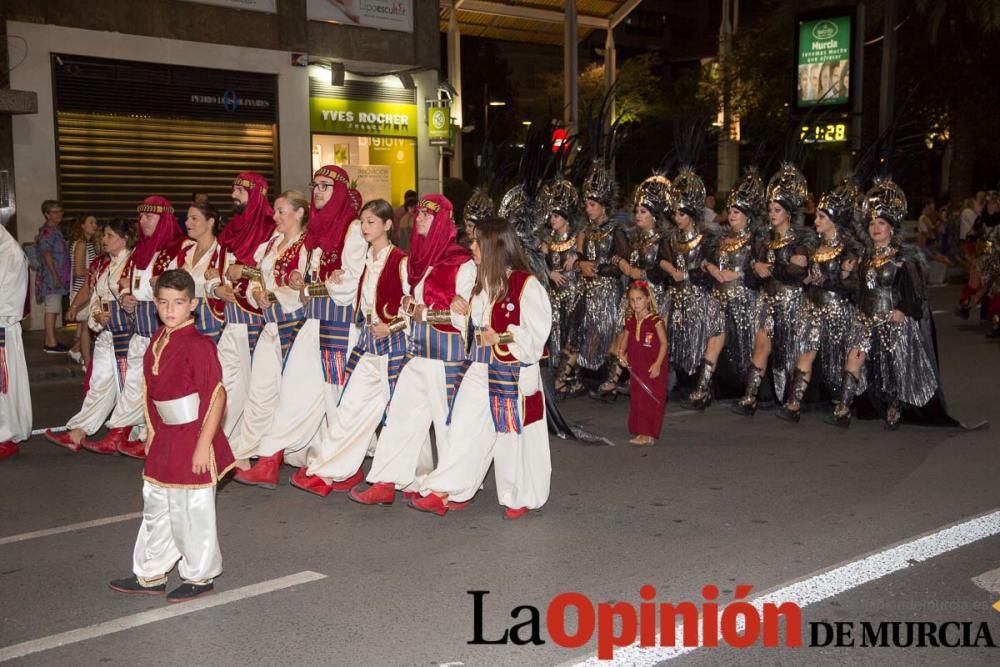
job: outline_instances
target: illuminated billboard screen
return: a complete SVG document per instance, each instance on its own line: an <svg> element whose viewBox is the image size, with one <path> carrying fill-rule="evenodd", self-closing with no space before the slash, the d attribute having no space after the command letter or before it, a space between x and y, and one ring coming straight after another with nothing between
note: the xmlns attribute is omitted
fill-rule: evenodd
<svg viewBox="0 0 1000 667"><path fill-rule="evenodd" d="M817 106L847 106L850 102L850 89L852 42L852 17L848 15L798 20L796 106L801 109Z"/></svg>

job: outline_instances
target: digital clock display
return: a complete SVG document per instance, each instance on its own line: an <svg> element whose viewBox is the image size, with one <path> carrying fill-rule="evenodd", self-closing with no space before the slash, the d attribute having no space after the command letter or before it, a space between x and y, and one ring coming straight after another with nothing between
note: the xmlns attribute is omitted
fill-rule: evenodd
<svg viewBox="0 0 1000 667"><path fill-rule="evenodd" d="M848 140L848 129L846 123L829 123L815 126L805 125L801 127L800 139L806 143L825 143L842 142Z"/></svg>

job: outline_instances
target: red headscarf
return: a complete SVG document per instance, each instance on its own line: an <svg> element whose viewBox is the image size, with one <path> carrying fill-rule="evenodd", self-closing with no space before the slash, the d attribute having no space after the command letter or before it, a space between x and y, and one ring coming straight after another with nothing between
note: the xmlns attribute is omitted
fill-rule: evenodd
<svg viewBox="0 0 1000 667"><path fill-rule="evenodd" d="M138 240L131 258L136 268L145 270L157 252L166 249L175 251L186 237L182 233L174 215L174 210L170 201L161 196L149 196L137 208L138 213L158 213L160 218L152 235L147 237L142 233L141 226L138 231Z"/></svg>
<svg viewBox="0 0 1000 667"><path fill-rule="evenodd" d="M240 185L248 191L248 200L243 213L235 213L219 234L218 240L222 246L233 253L241 264L254 264L254 254L259 245L268 240L273 232L273 210L267 199L268 188L266 180L262 175L252 172L241 172L235 179L233 185Z"/></svg>
<svg viewBox="0 0 1000 667"><path fill-rule="evenodd" d="M334 180L332 196L321 210L315 207L315 193L311 198L310 214L304 242L305 247L310 251L318 247L326 254L334 252L339 256L342 250L343 241L349 224L357 218L358 210L349 194L349 177L345 170L338 166L329 165L318 168L313 177L323 176Z"/></svg>
<svg viewBox="0 0 1000 667"><path fill-rule="evenodd" d="M453 219L453 204L442 194L429 194L420 199L415 210L415 215L425 211L433 214L434 218L427 235L423 236L413 230L410 241L410 251L407 262L407 270L410 285L416 286L428 269L432 267L464 264L471 256L468 250L459 245L455 241L457 229Z"/></svg>

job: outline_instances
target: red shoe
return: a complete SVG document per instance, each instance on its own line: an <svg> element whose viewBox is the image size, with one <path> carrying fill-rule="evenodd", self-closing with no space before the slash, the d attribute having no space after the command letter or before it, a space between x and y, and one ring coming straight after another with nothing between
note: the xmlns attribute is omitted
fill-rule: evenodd
<svg viewBox="0 0 1000 667"><path fill-rule="evenodd" d="M0 444L0 460L1 460L15 456L19 451L18 445L12 441L6 441Z"/></svg>
<svg viewBox="0 0 1000 667"><path fill-rule="evenodd" d="M420 497L419 493L414 491L403 491L403 497L405 504L411 504L413 500Z"/></svg>
<svg viewBox="0 0 1000 667"><path fill-rule="evenodd" d="M49 442L66 448L75 453L79 451L82 445L73 441L68 432L57 433L52 431L50 428L44 432L44 436Z"/></svg>
<svg viewBox="0 0 1000 667"><path fill-rule="evenodd" d="M458 502L449 500L447 504L448 511L459 511L467 508L474 502L471 498L470 500L463 502Z"/></svg>
<svg viewBox="0 0 1000 667"><path fill-rule="evenodd" d="M302 466L295 471L290 480L290 484L295 487L322 497L326 497L332 492L332 485L325 482L320 477L308 474L306 466Z"/></svg>
<svg viewBox="0 0 1000 667"><path fill-rule="evenodd" d="M248 470L238 470L233 479L237 482L248 485L254 485L269 489L276 489L279 479L280 467L283 461L283 450L270 456L258 458L257 464Z"/></svg>
<svg viewBox="0 0 1000 667"><path fill-rule="evenodd" d="M369 505L377 504L385 506L392 505L395 495L395 484L381 482L370 485L365 491L358 492L356 488L351 490L349 494L350 499L360 504Z"/></svg>
<svg viewBox="0 0 1000 667"><path fill-rule="evenodd" d="M524 506L520 508L505 508L503 518L506 520L515 520L520 518L526 515L530 510Z"/></svg>
<svg viewBox="0 0 1000 667"><path fill-rule="evenodd" d="M429 495L421 497L420 496L414 497L410 505L414 509L419 511L437 514L439 516L444 516L450 508L442 498L431 492Z"/></svg>
<svg viewBox="0 0 1000 667"><path fill-rule="evenodd" d="M127 442L131 427L121 427L117 428L111 428L104 437L97 441L90 443L102 449L108 446L112 447L117 451L119 444Z"/></svg>
<svg viewBox="0 0 1000 667"><path fill-rule="evenodd" d="M142 441L130 441L126 439L118 443L117 450L120 454L141 460L145 460L146 456L145 445Z"/></svg>
<svg viewBox="0 0 1000 667"><path fill-rule="evenodd" d="M85 437L80 444L84 449L97 454L106 455L110 455L118 453L118 447L113 443L108 443L106 439L94 442L88 441Z"/></svg>
<svg viewBox="0 0 1000 667"><path fill-rule="evenodd" d="M348 478L342 481L334 481L330 486L332 491L337 492L348 492L364 480L364 475L360 468L357 472Z"/></svg>

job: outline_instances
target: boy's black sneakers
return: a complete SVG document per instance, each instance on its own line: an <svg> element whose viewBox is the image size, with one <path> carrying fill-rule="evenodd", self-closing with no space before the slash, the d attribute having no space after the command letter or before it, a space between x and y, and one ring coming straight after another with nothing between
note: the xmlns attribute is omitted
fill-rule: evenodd
<svg viewBox="0 0 1000 667"><path fill-rule="evenodd" d="M201 584L184 583L171 591L167 596L167 601L171 603L188 601L204 594L212 592L214 588L213 583Z"/></svg>
<svg viewBox="0 0 1000 667"><path fill-rule="evenodd" d="M152 586L143 586L135 576L114 580L109 583L109 587L113 590L124 593L129 594L160 595L166 592L166 582Z"/></svg>

